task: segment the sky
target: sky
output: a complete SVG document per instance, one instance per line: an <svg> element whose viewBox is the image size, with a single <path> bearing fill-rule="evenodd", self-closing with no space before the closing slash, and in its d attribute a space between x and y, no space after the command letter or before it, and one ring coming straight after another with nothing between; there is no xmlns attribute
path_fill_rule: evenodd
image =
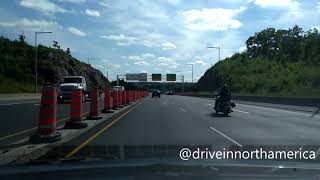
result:
<svg viewBox="0 0 320 180"><path fill-rule="evenodd" d="M70 48L73 56L84 62L88 62L107 76L108 70L109 79L114 80L117 75L123 75L127 73L174 73L185 76L185 81L191 82L191 63L194 68L194 81L198 80L204 72L218 61L218 50L206 48L210 46L221 47L221 60L237 52L245 51L245 41L256 32L271 27L278 29L287 29L297 25L306 30L313 28L320 28L320 0L177 0L0 0L0 33L11 39L16 39L19 34L24 34L28 43L34 45L34 31L51 31L53 34L41 34L38 38L38 43L52 47L52 40L58 41L62 49Z"/></svg>

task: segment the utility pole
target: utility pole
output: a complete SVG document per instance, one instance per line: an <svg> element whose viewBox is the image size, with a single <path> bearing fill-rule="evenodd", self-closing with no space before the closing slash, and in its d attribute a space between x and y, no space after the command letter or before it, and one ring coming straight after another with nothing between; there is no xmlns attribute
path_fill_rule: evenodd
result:
<svg viewBox="0 0 320 180"><path fill-rule="evenodd" d="M193 74L194 76L193 69L193 65L195 64L191 63L186 65L191 65L192 67L192 84L193 82Z"/></svg>
<svg viewBox="0 0 320 180"><path fill-rule="evenodd" d="M192 84L193 82L193 78L194 74L193 69L193 63L192 66Z"/></svg>
<svg viewBox="0 0 320 180"><path fill-rule="evenodd" d="M219 46L212 46L210 47L206 47L209 48L218 49L218 61L220 61L220 53L221 47Z"/></svg>
<svg viewBox="0 0 320 180"><path fill-rule="evenodd" d="M182 75L182 92L184 92L184 75Z"/></svg>
<svg viewBox="0 0 320 180"><path fill-rule="evenodd" d="M38 62L37 57L38 59L37 54L38 49L37 45L38 47L37 42L37 38L38 34L53 33L51 32L46 32L43 31L39 32L35 32L35 93L37 92L38 86L38 67L37 62L38 64L37 60Z"/></svg>
<svg viewBox="0 0 320 180"><path fill-rule="evenodd" d="M117 75L117 86L119 86L119 75Z"/></svg>

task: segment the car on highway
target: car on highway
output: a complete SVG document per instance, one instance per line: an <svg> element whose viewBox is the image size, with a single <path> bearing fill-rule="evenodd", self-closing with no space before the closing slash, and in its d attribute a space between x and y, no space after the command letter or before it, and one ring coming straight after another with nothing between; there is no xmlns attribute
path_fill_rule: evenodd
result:
<svg viewBox="0 0 320 180"><path fill-rule="evenodd" d="M82 101L85 102L89 97L89 93L86 80L83 76L66 76L62 78L58 87L58 91L57 100L59 104L63 103L66 100L71 100L72 91L77 88L77 89L81 89L83 90Z"/></svg>
<svg viewBox="0 0 320 180"><path fill-rule="evenodd" d="M165 94L169 95L173 95L173 91L169 91Z"/></svg>
<svg viewBox="0 0 320 180"><path fill-rule="evenodd" d="M159 97L159 99L161 95L159 94L161 94L159 90L154 90L152 93L152 98L155 97Z"/></svg>

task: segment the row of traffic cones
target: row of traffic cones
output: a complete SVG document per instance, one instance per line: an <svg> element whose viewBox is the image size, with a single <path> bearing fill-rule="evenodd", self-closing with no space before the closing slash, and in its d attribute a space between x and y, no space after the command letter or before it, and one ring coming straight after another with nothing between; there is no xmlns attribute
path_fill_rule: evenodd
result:
<svg viewBox="0 0 320 180"><path fill-rule="evenodd" d="M56 131L56 125L57 121L56 117L57 107L57 92L55 86L48 85L43 87L40 110L38 128L38 132L30 137L30 143L48 143L57 141L61 139L61 133ZM105 89L104 103L104 107L101 113L112 113L116 110L123 107L140 98L146 97L148 93L145 91L115 91L111 92L109 89ZM83 109L82 96L83 93L81 89L73 89L72 96L70 108L70 118L65 124L64 129L77 129L86 128L88 125L84 122L82 117L83 113ZM98 120L103 118L99 113L99 94L97 88L92 88L90 95L91 102L90 103L90 110L89 115L85 118L88 120Z"/></svg>

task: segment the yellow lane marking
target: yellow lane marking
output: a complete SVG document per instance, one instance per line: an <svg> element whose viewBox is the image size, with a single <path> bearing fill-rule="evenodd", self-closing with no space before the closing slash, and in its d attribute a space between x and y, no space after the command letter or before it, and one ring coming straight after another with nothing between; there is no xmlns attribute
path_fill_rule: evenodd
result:
<svg viewBox="0 0 320 180"><path fill-rule="evenodd" d="M36 129L38 128L37 126L29 129L27 129L11 134L6 136L0 137L0 141L3 140L7 139L8 138L16 136ZM69 119L69 117L67 117L57 120L57 123L63 121L67 121L65 120ZM84 115L83 116L87 115L89 113L87 112L82 114Z"/></svg>
<svg viewBox="0 0 320 180"><path fill-rule="evenodd" d="M75 154L84 147L96 138L101 134L111 127L114 124L118 121L123 117L133 110L145 101L145 99L144 98L141 102L134 106L134 107L123 114L110 123L99 131L93 135L81 144L75 148L67 154L66 153L65 158L69 158Z"/></svg>

